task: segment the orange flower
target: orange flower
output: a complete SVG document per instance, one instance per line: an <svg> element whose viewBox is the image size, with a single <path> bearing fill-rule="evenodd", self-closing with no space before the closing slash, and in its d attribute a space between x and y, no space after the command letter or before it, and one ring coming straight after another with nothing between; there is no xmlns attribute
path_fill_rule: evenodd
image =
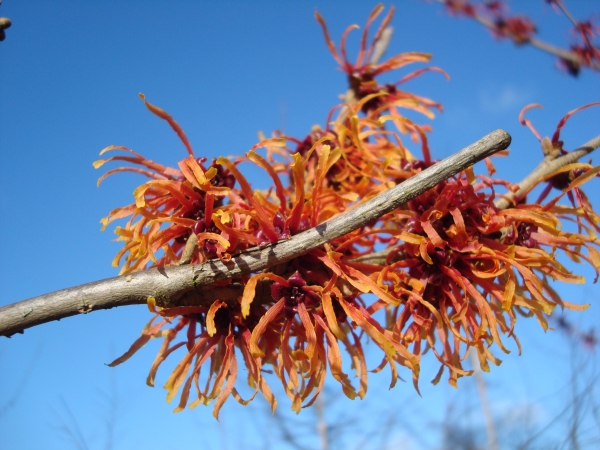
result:
<svg viewBox="0 0 600 450"><path fill-rule="evenodd" d="M201 403L207 405L214 399L215 403L213 414L218 420L219 410L230 395L243 405L248 404L260 390L271 405L273 411L276 406L276 400L262 376L260 360L252 357L250 350L250 333L248 327L249 321L242 320L239 312L220 301L215 301L209 308L201 307L190 307L163 309L155 307L155 300L151 297L148 301L149 309L156 314L145 328L141 336L124 355L108 365L112 367L123 363L152 338L163 337L163 343L148 375L147 384L153 387L156 373L160 365L172 352L185 345L188 352L175 368L163 387L168 391L167 402L171 402L181 388L180 402L173 412L182 411L187 404L193 383L196 389L197 398L190 405L191 409ZM245 401L234 386L239 372L234 343L240 350L248 372L248 384L255 389L251 397ZM210 361L209 370L202 381L203 389L199 386L202 366ZM172 343L183 328L187 328L185 340L175 344ZM161 329L174 317L178 317L177 323L171 328L166 330ZM163 318L156 324L152 323L158 318Z"/></svg>
<svg viewBox="0 0 600 450"><path fill-rule="evenodd" d="M392 388L400 377L398 366L408 369L417 390L422 358L429 348L441 364L433 382L437 383L447 368L450 383L456 387L458 378L472 374L462 363L469 351L476 351L483 371L501 362L493 353L493 345L508 353L503 337L513 338L521 351L515 331L517 316L535 316L544 329L548 328L547 318L555 308L586 309L562 300L550 282L583 283L583 277L572 274L556 257L564 255L576 262L587 261L600 273L597 231L600 220L580 187L600 172L587 164L571 164L541 181L563 190L558 196L542 205L552 186L533 204L519 198L516 206L501 210L495 204L497 187L518 190L508 181L491 177L496 169L487 160L488 175L475 175L472 169L465 170L375 221L325 245L261 273L230 281L244 288L238 302L220 298L209 305L158 309L153 298L147 300L154 317L129 350L109 365L123 363L152 338L164 338L147 380L151 386L161 363L178 349L183 355L165 384L168 402L181 392L176 412L186 407L194 384L196 396L190 407L215 401L214 417L229 396L246 405L260 391L275 409L276 401L266 381L265 366L271 366L296 412L314 403L329 371L349 398L363 398L368 389L367 368L362 342L366 336L383 352L375 373L389 366ZM314 127L304 139L277 134L256 144L244 157L233 160L222 157L205 166L205 159L195 157L182 129L166 112L146 102L151 111L167 121L180 137L189 154L175 169L163 167L123 147L108 147L132 153L94 163L98 167L109 161L126 161L142 167L114 169L101 178L119 171L134 171L152 178L134 191L135 204L113 210L102 225L130 216L125 226L114 230L125 245L113 262L118 265L124 255L121 273L180 262L185 249L192 252L188 262L197 263L218 257L225 261L233 254L254 246L276 242L318 225L383 192L433 164L425 132L429 129L402 116L397 108L404 107L428 114L437 103L376 83L375 76L415 61L429 60L424 54L403 54L380 64L370 60L394 10L386 16L371 45L367 47L367 29L383 8L377 7L368 19L356 63L350 63L345 52L346 31L338 54L322 18L317 14L331 52L348 76L356 98L347 100L349 114L327 124L327 128ZM240 169L247 161L261 167L273 182L267 192L254 190ZM575 109L561 120L552 139L542 139L522 114L521 119L540 139L545 152L563 153L560 130ZM248 384L254 392L249 399L242 399L236 387L240 360L248 369ZM400 137L407 133L420 143L422 157L413 156ZM342 361L348 361L356 379L352 380ZM563 195L571 201L570 207L558 204ZM423 69L403 78L401 82L423 73ZM576 230L564 226L575 222Z"/></svg>

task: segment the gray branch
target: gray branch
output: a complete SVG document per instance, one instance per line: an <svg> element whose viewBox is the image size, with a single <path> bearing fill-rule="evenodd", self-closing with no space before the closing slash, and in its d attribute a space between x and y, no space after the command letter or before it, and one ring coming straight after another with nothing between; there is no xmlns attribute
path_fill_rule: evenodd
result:
<svg viewBox="0 0 600 450"><path fill-rule="evenodd" d="M551 174L562 167L576 162L584 156L590 153L600 146L600 135L586 143L577 149L559 157L551 155L546 156L538 166L525 178L518 184L519 188L517 192L513 193L509 193L495 203L499 209L506 209L517 200L522 198L524 194L528 192L539 180Z"/></svg>
<svg viewBox="0 0 600 450"><path fill-rule="evenodd" d="M519 188L516 193L509 192L495 202L496 207L500 209L505 209L514 204L516 198L520 198L534 186L541 179L551 174L562 167L576 162L583 157L591 153L600 146L600 135L573 151L559 157L551 155L546 156L538 166L526 177L522 181L518 183ZM368 254L355 258L351 261L377 265L385 264L388 255L392 249L391 247L381 251Z"/></svg>
<svg viewBox="0 0 600 450"><path fill-rule="evenodd" d="M196 265L170 266L149 269L135 273L98 281L39 296L0 308L0 336L10 336L31 327L78 314L120 306L146 303L148 296L154 296L160 306L197 305L209 305L217 298L224 301L236 301L242 291L242 286L237 283L222 287L214 287L218 283L284 263L376 220L457 173L500 150L507 148L511 141L510 135L502 130L496 130L460 151L381 194L315 227L298 234L289 239L261 248L253 248L236 255L227 264L215 259Z"/></svg>

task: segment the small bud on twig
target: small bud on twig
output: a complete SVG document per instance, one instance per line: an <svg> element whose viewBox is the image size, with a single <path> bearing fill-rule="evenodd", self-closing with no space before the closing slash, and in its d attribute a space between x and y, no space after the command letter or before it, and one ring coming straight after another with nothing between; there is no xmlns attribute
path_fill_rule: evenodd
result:
<svg viewBox="0 0 600 450"><path fill-rule="evenodd" d="M0 41L3 41L5 38L5 31L3 30L9 29L12 24L10 20L10 19L4 17L0 17Z"/></svg>

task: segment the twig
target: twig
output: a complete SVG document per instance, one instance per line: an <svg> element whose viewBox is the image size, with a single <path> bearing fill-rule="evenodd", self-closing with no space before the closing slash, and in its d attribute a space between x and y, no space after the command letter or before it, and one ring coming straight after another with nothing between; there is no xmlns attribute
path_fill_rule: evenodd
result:
<svg viewBox="0 0 600 450"><path fill-rule="evenodd" d="M579 24L577 20L573 17L569 10L565 7L562 1L556 1L554 2L565 15L573 25L576 29L577 28Z"/></svg>
<svg viewBox="0 0 600 450"><path fill-rule="evenodd" d="M600 71L600 66L597 62L591 61L589 65L583 60L573 52L557 47L546 42L540 40L533 37L530 37L528 41L527 41L530 45L548 53L552 54L560 58L574 63L580 66L585 67L589 67L595 70Z"/></svg>
<svg viewBox="0 0 600 450"><path fill-rule="evenodd" d="M54 411L61 423L62 424L55 426L59 431L63 433L65 437L69 438L75 447L80 450L88 450L89 448L87 441L82 432L76 416L74 415L65 399L61 396L60 400L66 413L68 421L64 419L58 411Z"/></svg>
<svg viewBox="0 0 600 450"><path fill-rule="evenodd" d="M330 220L283 241L261 248L250 249L235 256L227 263L217 260L211 260L199 265L171 266L154 268L127 275L94 282L58 291L29 299L0 308L0 336L10 336L36 325L82 313L119 306L145 303L150 295L155 297L159 306L206 303L228 295L229 285L218 289L214 285L220 282L265 269L285 262L306 253L369 223L390 212L446 179L502 149L507 148L511 140L510 135L502 130L496 130L460 151L381 194Z"/></svg>
<svg viewBox="0 0 600 450"><path fill-rule="evenodd" d="M505 209L515 203L515 199L520 197L527 192L542 178L550 174L564 166L575 162L584 156L590 153L600 146L600 136L598 136L575 150L557 158L548 156L540 163L536 169L518 184L519 190L515 193L508 193L502 198L496 201L496 206L500 209ZM389 248L382 251L371 253L352 259L352 262L358 262L376 265L384 265L388 255L392 248Z"/></svg>
<svg viewBox="0 0 600 450"><path fill-rule="evenodd" d="M592 61L588 64L574 52L560 48L534 37L528 37L526 41L522 44L528 43L532 46L553 55L582 67L589 67L600 72L600 64L594 61ZM498 30L498 26L492 21L476 13L471 16L471 17L482 25L491 30ZM448 0L436 0L440 3L445 5Z"/></svg>
<svg viewBox="0 0 600 450"><path fill-rule="evenodd" d="M546 176L551 174L560 168L568 164L574 163L584 156L590 153L600 146L600 135L599 135L575 150L557 158L551 155L546 156L538 166L525 178L518 184L519 188L515 193L508 193L502 198L496 201L495 204L499 209L506 209L517 200L523 197L541 179Z"/></svg>
<svg viewBox="0 0 600 450"><path fill-rule="evenodd" d="M475 373L475 377L481 404L486 426L486 431L488 439L488 448L491 450L498 450L498 442L491 410L487 396L487 391L486 386L479 363L477 353L472 351L470 355L471 362Z"/></svg>
<svg viewBox="0 0 600 450"><path fill-rule="evenodd" d="M8 413L13 408L18 404L20 398L26 391L26 386L32 374L42 352L42 347L40 344L30 361L26 369L20 376L20 380L12 395L2 404L0 404L0 419Z"/></svg>
<svg viewBox="0 0 600 450"><path fill-rule="evenodd" d="M325 405L324 394L322 390L320 394L317 398L315 405L317 417L317 422L316 426L317 430L320 440L320 450L329 450L328 426L327 421L325 415Z"/></svg>

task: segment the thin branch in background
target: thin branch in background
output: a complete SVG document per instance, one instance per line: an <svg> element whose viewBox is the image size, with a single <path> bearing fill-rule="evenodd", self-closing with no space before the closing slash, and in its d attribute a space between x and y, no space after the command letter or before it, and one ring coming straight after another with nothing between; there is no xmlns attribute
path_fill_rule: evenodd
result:
<svg viewBox="0 0 600 450"><path fill-rule="evenodd" d="M564 4L562 0L553 0L553 4L556 4L558 7L569 20L573 24L574 28L579 34L584 42L584 46L598 61L600 54L600 49L595 47L588 36L588 32L586 32L584 23L576 20Z"/></svg>
<svg viewBox="0 0 600 450"><path fill-rule="evenodd" d="M582 399L578 397L577 393L579 389L579 372L575 367L576 364L574 360L575 356L575 350L572 350L570 360L571 370L572 374L571 379L571 400L572 404L570 408L571 412L569 420L570 424L568 432L565 437L564 445L568 442L570 443L570 448L576 450L580 448L579 441L579 432L581 417Z"/></svg>
<svg viewBox="0 0 600 450"><path fill-rule="evenodd" d="M321 450L328 450L329 448L328 427L327 420L325 416L325 393L321 392L317 398L315 404L315 410L317 417L317 421L316 426L320 441L320 446Z"/></svg>
<svg viewBox="0 0 600 450"><path fill-rule="evenodd" d="M15 389L13 394L8 399L4 404L0 405L0 419L7 414L10 410L16 406L21 395L25 392L25 388L34 370L36 364L41 353L42 347L43 346L39 345L32 358L26 368L23 374L20 378L20 381L18 385Z"/></svg>
<svg viewBox="0 0 600 450"><path fill-rule="evenodd" d="M378 432L377 434L380 440L379 448L383 449L388 448L388 443L391 437L394 427L397 426L399 419L397 414L391 413L392 414L387 414L387 418L382 426L378 427Z"/></svg>
<svg viewBox="0 0 600 450"><path fill-rule="evenodd" d="M568 319L566 314L564 312L558 316L550 316L550 319L557 329L565 334L565 335L578 341L585 347L590 350L594 350L598 344L598 338L596 337L595 330L592 328L587 331L582 331L579 327L575 325Z"/></svg>
<svg viewBox="0 0 600 450"><path fill-rule="evenodd" d="M219 434L221 438L221 446L222 450L228 450L229 446L228 445L228 434L223 423L218 421L217 425L219 429Z"/></svg>
<svg viewBox="0 0 600 450"><path fill-rule="evenodd" d="M596 401L596 397L595 395L591 395L589 396L591 407L591 413L594 420L596 430L600 430L600 405ZM593 391L598 386L594 385L592 388ZM598 370L596 367L594 371Z"/></svg>
<svg viewBox="0 0 600 450"><path fill-rule="evenodd" d="M64 398L61 395L60 399L60 403L63 409L66 413L67 418L65 419L60 413L53 409L54 412L61 424L54 426L62 435L72 443L73 447L79 450L89 450L89 447L85 438L81 430L77 419L72 412Z"/></svg>
<svg viewBox="0 0 600 450"><path fill-rule="evenodd" d="M378 421L373 429L364 435L354 448L354 449L359 450L365 449L370 442L373 448L381 449L396 448L389 444L392 437L392 432L395 427L401 426L405 429L410 433L414 432L414 428L409 424L405 424L402 426L402 422L407 421L407 417L404 415L398 415L397 406L395 405L387 411L380 408L375 414L379 417L386 417L385 421L382 423ZM408 400L407 402L399 402L399 404L409 404ZM419 435L410 437L413 438L420 439ZM422 441L421 443L420 441L421 447L418 448L425 448Z"/></svg>
<svg viewBox="0 0 600 450"><path fill-rule="evenodd" d="M110 382L110 387L108 391L102 390L99 391L105 403L106 412L101 419L104 424L105 433L104 434L105 445L104 446L105 450L111 450L115 447L116 427L118 421L119 399L116 372L111 371Z"/></svg>
<svg viewBox="0 0 600 450"><path fill-rule="evenodd" d="M402 414L398 414L398 403L410 408L410 412L415 412L418 406L410 401L410 395L398 402L372 403L363 399L359 405L353 404L357 408L339 407L338 402L346 399L341 393L329 390L326 382L325 390L320 393L315 402L315 407L311 409L312 414L301 418L289 412L280 413L277 409L272 418L279 430L280 438L292 448L299 450L322 449L353 449L357 450L398 448L391 439L398 436L394 433L400 427L413 439L417 440L420 448L426 448L421 436L413 435L416 426L410 422L406 407ZM327 435L326 447L320 430L325 430ZM268 429L274 429L268 423L262 426ZM322 404L321 410L318 403L321 398ZM417 417L424 414L411 414ZM365 420L366 416L374 420ZM327 394L323 399L322 393Z"/></svg>
<svg viewBox="0 0 600 450"><path fill-rule="evenodd" d="M558 391L562 391L568 387L570 392L566 405L551 419L541 428L527 438L522 444L518 446L518 450L526 450L532 447L535 442L551 430L555 430L561 423L566 423L565 438L562 444L570 443L569 448L577 448L572 446L574 440L576 443L580 436L581 431L579 417L579 411L588 407L586 406L593 398L592 394L597 383L600 378L600 372L593 367L591 375L587 383L581 389L574 389L574 385L578 382L576 380L580 379L591 359L587 361L573 360L571 357L571 374L568 383ZM594 429L596 435L595 440L600 439L599 429ZM571 345L571 354L577 350L578 345ZM551 396L556 397L558 392Z"/></svg>
<svg viewBox="0 0 600 450"><path fill-rule="evenodd" d="M529 45L559 58L560 65L575 77L583 66L600 72L600 48L596 47L582 30L583 24L575 19L568 11L560 0L552 0L548 2L556 5L573 24L583 39L583 45L571 45L570 49L561 48L532 36L536 31L536 26L525 16L509 16L503 13L504 2L489 2L476 3L465 0L435 0L439 3L443 4L451 15L468 17L478 22L491 31L493 35L499 38L510 38L517 46ZM486 17L485 13L492 16L492 18Z"/></svg>
<svg viewBox="0 0 600 450"><path fill-rule="evenodd" d="M563 442L561 448L577 449L586 448L585 441L587 437L587 433L591 431L593 433L592 440L597 442L600 438L600 428L594 427L583 429L585 419L593 412L593 394L596 382L600 377L600 373L596 368L594 354L587 349L580 346L576 336L572 336L569 340L569 347L570 353L569 358L571 373L569 383L570 396L569 401L569 409L570 413L567 424L568 429ZM586 384L582 384L586 375L592 373L591 381ZM582 354L586 356L584 360Z"/></svg>
<svg viewBox="0 0 600 450"><path fill-rule="evenodd" d="M277 426L282 440L284 442L291 447L297 450L311 450L311 449L302 445L298 440L298 434L293 432L288 426L286 420L278 410L274 410L272 418Z"/></svg>
<svg viewBox="0 0 600 450"><path fill-rule="evenodd" d="M479 365L479 361L476 353L471 350L470 355L471 363L475 373L475 378L477 386L483 414L485 421L488 440L488 448L491 450L496 450L499 448L492 414L487 395L487 390L485 381L483 378L482 371Z"/></svg>
<svg viewBox="0 0 600 450"><path fill-rule="evenodd" d="M565 6L561 0L552 0L552 3L558 6L558 7L569 20L575 28L577 28L579 24L579 23Z"/></svg>
<svg viewBox="0 0 600 450"><path fill-rule="evenodd" d="M326 382L325 389L321 391L308 415L298 416L289 411L281 413L278 408L263 426L270 430L276 429L279 441L296 450L352 449L382 448L370 445L378 435L373 433L363 434L361 426L365 424L361 418L365 411L362 405L358 414L353 414L352 410L345 408L341 410L336 406L338 402L346 398L340 393L329 389ZM284 448L280 443L276 448ZM381 430L379 422L376 429ZM382 413L379 408L377 414Z"/></svg>
<svg viewBox="0 0 600 450"><path fill-rule="evenodd" d="M458 412L456 403L448 402L446 409L446 414L441 426L442 430L442 436L440 448L443 450L471 450L480 449L481 447L477 445L479 433L481 435L481 427L478 425L464 425L460 423L466 419L471 417L473 414L468 414L472 409L471 405L467 405L463 411ZM469 399L469 396L463 396L462 399Z"/></svg>
<svg viewBox="0 0 600 450"><path fill-rule="evenodd" d="M64 414L58 411L53 409L54 414L56 415L60 424L51 426L58 429L61 434L72 443L73 447L82 450L86 450L90 448L88 441L90 439L102 439L104 442L104 450L111 450L115 448L116 429L118 423L119 401L119 397L117 381L115 373L111 372L109 391L101 389L97 391L101 395L102 403L98 409L101 413L98 423L103 423L104 427L93 428L101 433L98 435L91 435L87 440L82 431L76 415L72 411L65 399L61 395L60 400Z"/></svg>

